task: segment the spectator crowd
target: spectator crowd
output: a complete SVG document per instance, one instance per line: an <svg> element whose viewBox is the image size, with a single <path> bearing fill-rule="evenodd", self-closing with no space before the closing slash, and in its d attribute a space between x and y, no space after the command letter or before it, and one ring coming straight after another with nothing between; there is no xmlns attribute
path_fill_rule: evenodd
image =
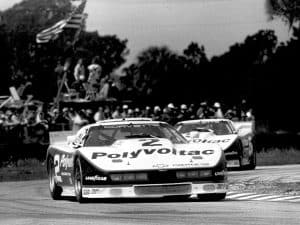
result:
<svg viewBox="0 0 300 225"><path fill-rule="evenodd" d="M101 105L96 109L88 108L77 110L71 107L65 107L59 108L52 104L50 108L41 102L33 103L34 96L33 89L33 75L25 76L22 72L12 69L13 73L12 80L22 100L27 98L26 104L22 104L17 107L9 107L5 106L0 109L0 137L4 142L9 140L14 141L15 137L23 143L33 143L48 144L48 131L76 130L85 125L107 119L113 119L133 117L145 117L160 121L164 121L173 125L180 121L186 120L210 118L227 118L233 120L253 120L252 110L244 99L238 106L229 107L218 102L210 103L204 101L198 104L175 104L171 103L164 105L139 105L122 103L117 93L120 88L120 84L109 75L104 73L100 64L99 56L95 56L88 65L84 64L85 59L79 58L75 65L69 60L66 60L64 64L59 59L53 71L56 93L56 97L60 99L61 95L68 96L74 95L76 100L83 99L89 102L98 101L102 101ZM110 102L111 99L116 100Z"/></svg>
<svg viewBox="0 0 300 225"><path fill-rule="evenodd" d="M13 138L19 137L23 143L34 143L47 144L47 139L48 131L77 130L81 127L88 124L107 119L112 119L136 117L146 117L155 120L168 122L173 125L179 121L195 119L214 118L227 118L232 120L241 121L253 120L252 110L246 106L246 102L244 100L239 107L225 108L218 101L211 105L204 101L198 105L192 104L183 104L177 105L170 103L164 106L154 105L156 106L134 107L129 104L105 105L95 110L89 108L85 109L75 110L72 108L65 107L61 109L55 108L45 109L42 104L32 104L25 107L0 109L0 136L4 137L6 135L10 136Z"/></svg>
<svg viewBox="0 0 300 225"><path fill-rule="evenodd" d="M65 99L82 99L88 101L98 101L110 99L116 99L120 96L117 94L120 88L120 79L115 78L112 74L105 74L99 62L99 56L95 56L88 64L85 59L79 58L76 63L72 63L72 59L68 59L64 62L59 58L51 73L48 85L51 89L49 94L53 96L53 98L57 97ZM11 85L16 88L20 96L24 99L29 95L35 96L40 94L36 91L40 90L37 83L36 83L33 75L28 75L12 66L11 71Z"/></svg>

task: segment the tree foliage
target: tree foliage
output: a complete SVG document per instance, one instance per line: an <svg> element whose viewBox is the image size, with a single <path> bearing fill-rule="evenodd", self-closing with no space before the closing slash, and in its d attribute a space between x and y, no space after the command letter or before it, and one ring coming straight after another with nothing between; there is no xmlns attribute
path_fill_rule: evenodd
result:
<svg viewBox="0 0 300 225"><path fill-rule="evenodd" d="M266 7L267 11L271 17L280 17L288 23L289 23L290 27L292 27L295 22L299 22L300 16L300 1L298 0L266 0Z"/></svg>
<svg viewBox="0 0 300 225"><path fill-rule="evenodd" d="M57 40L44 44L36 44L35 35L42 30L50 27L57 22L67 17L72 10L72 6L69 0L26 0L5 11L0 13L1 18L0 35L0 43L1 49L0 58L3 57L0 63L2 67L0 94L8 93L8 85L17 85L17 81L13 78L19 73L18 78L22 77L31 76L36 88L36 96L44 100L51 100L55 92L51 84L56 82L53 72L58 60L64 61L70 58L73 66L79 57L85 57L85 63L88 64L94 56L99 56L105 74L109 74L125 62L125 58L128 53L127 44L127 40L120 40L117 36L113 35L100 36L97 32L87 32L83 31L78 41L74 47L72 43L74 39L74 31L64 31Z"/></svg>

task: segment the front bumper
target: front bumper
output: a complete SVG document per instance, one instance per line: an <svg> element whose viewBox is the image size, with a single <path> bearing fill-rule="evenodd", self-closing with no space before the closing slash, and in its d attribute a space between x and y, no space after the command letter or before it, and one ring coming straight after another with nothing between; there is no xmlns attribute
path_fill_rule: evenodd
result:
<svg viewBox="0 0 300 225"><path fill-rule="evenodd" d="M159 197L179 195L190 195L205 194L226 193L228 188L228 183L204 183L186 182L184 183L169 183L159 184L133 185L107 186L84 186L82 190L82 194L84 198L134 198L155 197Z"/></svg>

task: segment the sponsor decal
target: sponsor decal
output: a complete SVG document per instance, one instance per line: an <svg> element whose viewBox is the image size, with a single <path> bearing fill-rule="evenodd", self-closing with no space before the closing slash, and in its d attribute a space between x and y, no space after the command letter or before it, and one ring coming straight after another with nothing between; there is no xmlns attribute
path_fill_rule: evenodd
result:
<svg viewBox="0 0 300 225"><path fill-rule="evenodd" d="M122 163L124 161L121 159L113 159L112 162L115 163Z"/></svg>
<svg viewBox="0 0 300 225"><path fill-rule="evenodd" d="M211 144L220 143L226 143L230 141L230 139L222 139L224 140L216 139L200 139L194 138L193 137L192 142L197 143L207 143Z"/></svg>
<svg viewBox="0 0 300 225"><path fill-rule="evenodd" d="M88 189L84 189L83 191L83 195L89 195L90 194L90 190Z"/></svg>
<svg viewBox="0 0 300 225"><path fill-rule="evenodd" d="M204 158L201 156L193 156L192 159L200 160Z"/></svg>
<svg viewBox="0 0 300 225"><path fill-rule="evenodd" d="M87 181L107 181L107 177L103 176L99 176L98 175L94 176L86 176L85 179Z"/></svg>
<svg viewBox="0 0 300 225"><path fill-rule="evenodd" d="M72 168L73 166L73 156L66 156L68 155L63 154L60 161L60 167L65 169L66 171L68 168Z"/></svg>
<svg viewBox="0 0 300 225"><path fill-rule="evenodd" d="M207 163L182 163L178 164L174 164L171 166L176 167L196 167L206 165L210 165Z"/></svg>
<svg viewBox="0 0 300 225"><path fill-rule="evenodd" d="M154 167L152 168L158 168L159 169L163 168L167 168L170 166L166 164L157 164L152 166Z"/></svg>
<svg viewBox="0 0 300 225"><path fill-rule="evenodd" d="M139 149L135 151L129 152L124 152L120 154L117 153L109 154L105 152L94 152L92 155L92 159L96 159L98 158L105 157L113 159L128 158L132 159L137 158L142 155L151 155L155 153L162 155L172 154L174 155L187 156L187 155L191 156L210 155L214 154L214 150L206 150L202 151L196 150L180 150L165 148L160 148L156 149Z"/></svg>

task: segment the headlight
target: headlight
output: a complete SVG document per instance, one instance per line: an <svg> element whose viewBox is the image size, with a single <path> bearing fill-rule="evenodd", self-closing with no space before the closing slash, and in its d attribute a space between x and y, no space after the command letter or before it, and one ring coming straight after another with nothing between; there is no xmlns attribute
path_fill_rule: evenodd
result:
<svg viewBox="0 0 300 225"><path fill-rule="evenodd" d="M181 179L196 178L204 178L211 177L212 175L212 171L210 170L193 170L191 171L177 171L176 174L177 179Z"/></svg>
<svg viewBox="0 0 300 225"><path fill-rule="evenodd" d="M146 173L125 173L123 174L111 174L110 177L112 181L116 182L120 182L125 181L125 182L132 181L147 181L148 179L148 174Z"/></svg>

